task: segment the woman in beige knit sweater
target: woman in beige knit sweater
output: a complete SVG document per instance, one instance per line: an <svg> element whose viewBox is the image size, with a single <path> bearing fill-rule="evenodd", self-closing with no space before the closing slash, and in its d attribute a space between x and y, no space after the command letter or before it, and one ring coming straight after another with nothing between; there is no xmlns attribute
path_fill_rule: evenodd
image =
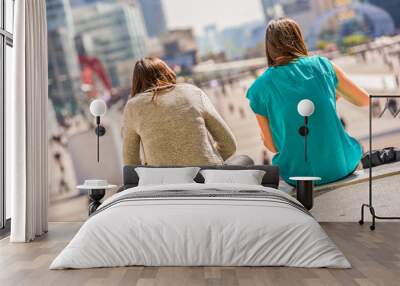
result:
<svg viewBox="0 0 400 286"><path fill-rule="evenodd" d="M132 96L125 106L123 122L123 157L125 165L132 165L145 164L162 166L169 165L219 165L235 153L236 147L235 139L231 131L202 90L192 85L186 84L176 84L176 74L163 61L157 58L144 58L137 62L134 69L132 87ZM141 146L143 153L140 157Z"/></svg>

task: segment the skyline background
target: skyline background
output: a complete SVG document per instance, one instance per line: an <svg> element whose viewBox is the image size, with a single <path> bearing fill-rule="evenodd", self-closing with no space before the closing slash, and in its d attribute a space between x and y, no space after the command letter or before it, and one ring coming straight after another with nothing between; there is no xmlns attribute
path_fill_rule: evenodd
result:
<svg viewBox="0 0 400 286"><path fill-rule="evenodd" d="M233 0L204 0L200 1L196 0L163 0L163 3L167 18L168 27L172 29L177 28L184 28L193 27L197 36L201 36L205 27L214 24L220 29L237 26L250 22L263 20L261 0L231 1Z"/></svg>
<svg viewBox="0 0 400 286"><path fill-rule="evenodd" d="M267 67L265 55L265 30L267 21L283 16L291 17L300 24L310 52L328 57L345 70L352 79L371 93L385 93L394 94L400 90L400 6L396 0L264 0L46 0L48 32L49 94L49 162L50 216L53 221L78 220L87 217L87 202L86 193L81 193L74 187L88 178L101 178L115 184L121 184L122 152L121 130L122 114L126 101L131 97L131 83L134 64L140 57L153 56L161 58L177 73L178 82L191 83L203 89L234 133L238 143L237 154L248 154L258 164L270 164L272 156L262 144L256 120L245 96L250 85ZM364 145L367 137L367 111L352 106L341 99L338 103L338 111L348 131ZM101 138L100 163L96 161L94 118L89 111L89 103L98 97L107 102L108 110L101 122L107 129L106 135ZM377 130L381 135L377 146L390 146L392 140L400 137L398 121L389 119ZM383 102L374 107L377 113L384 107ZM400 106L397 102L391 102L389 106ZM70 207L73 200L75 208Z"/></svg>

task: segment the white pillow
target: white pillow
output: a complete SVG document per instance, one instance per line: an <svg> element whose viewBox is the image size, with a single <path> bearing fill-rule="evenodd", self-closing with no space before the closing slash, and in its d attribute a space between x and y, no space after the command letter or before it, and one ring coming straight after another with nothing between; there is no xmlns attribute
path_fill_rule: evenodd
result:
<svg viewBox="0 0 400 286"><path fill-rule="evenodd" d="M177 184L194 183L194 180L200 169L199 167L193 167L171 168L154 168L138 167L134 169L137 173L139 178L138 186L154 185Z"/></svg>
<svg viewBox="0 0 400 286"><path fill-rule="evenodd" d="M233 183L238 184L257 185L261 185L264 176L266 172L261 170L221 170L208 169L200 171L200 172L204 178L206 184L215 183Z"/></svg>

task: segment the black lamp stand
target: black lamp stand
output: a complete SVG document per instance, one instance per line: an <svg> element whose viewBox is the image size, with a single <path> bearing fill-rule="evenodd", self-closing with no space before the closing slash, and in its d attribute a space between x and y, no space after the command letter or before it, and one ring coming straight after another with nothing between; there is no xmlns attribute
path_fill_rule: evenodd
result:
<svg viewBox="0 0 400 286"><path fill-rule="evenodd" d="M313 208L313 204L314 196L313 197L314 181L312 180L297 180L296 183L296 197L298 201L302 203L304 207L308 210L310 210Z"/></svg>
<svg viewBox="0 0 400 286"><path fill-rule="evenodd" d="M305 116L304 119L304 125L299 128L299 134L304 137L305 144L304 145L304 150L305 162L309 161L308 160L307 151L307 137L309 133L308 122L308 116Z"/></svg>
<svg viewBox="0 0 400 286"><path fill-rule="evenodd" d="M291 177L290 179L296 181L296 192L297 200L302 203L307 210L311 210L313 207L313 193L314 181L321 179L316 177ZM299 128L299 134L304 137L304 157L306 163L308 161L307 148L307 138L309 133L308 122L308 116L304 116L304 125Z"/></svg>
<svg viewBox="0 0 400 286"><path fill-rule="evenodd" d="M106 131L105 127L101 125L100 124L100 116L96 116L96 125L97 125L95 129L95 133L97 136L97 162L99 162L99 139L100 137L105 135Z"/></svg>

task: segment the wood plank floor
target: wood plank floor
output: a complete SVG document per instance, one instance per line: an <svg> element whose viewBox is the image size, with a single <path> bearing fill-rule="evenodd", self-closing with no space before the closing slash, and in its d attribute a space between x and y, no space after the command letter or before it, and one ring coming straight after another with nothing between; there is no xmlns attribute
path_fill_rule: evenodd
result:
<svg viewBox="0 0 400 286"><path fill-rule="evenodd" d="M261 286L266 285L344 285L348 286L355 285L368 286L372 285L383 286L400 285L400 222L379 222L375 233L369 230L368 225L360 226L355 223L321 223L324 229L352 263L353 268L348 270L332 269L311 269L276 267L134 267L52 271L48 270L49 264L73 236L80 227L82 223L51 223L49 233L35 242L27 244L10 244L7 238L0 241L0 285L4 286L31 285L66 285L70 286L81 285L130 285L143 286L164 285L168 286L193 285Z"/></svg>

